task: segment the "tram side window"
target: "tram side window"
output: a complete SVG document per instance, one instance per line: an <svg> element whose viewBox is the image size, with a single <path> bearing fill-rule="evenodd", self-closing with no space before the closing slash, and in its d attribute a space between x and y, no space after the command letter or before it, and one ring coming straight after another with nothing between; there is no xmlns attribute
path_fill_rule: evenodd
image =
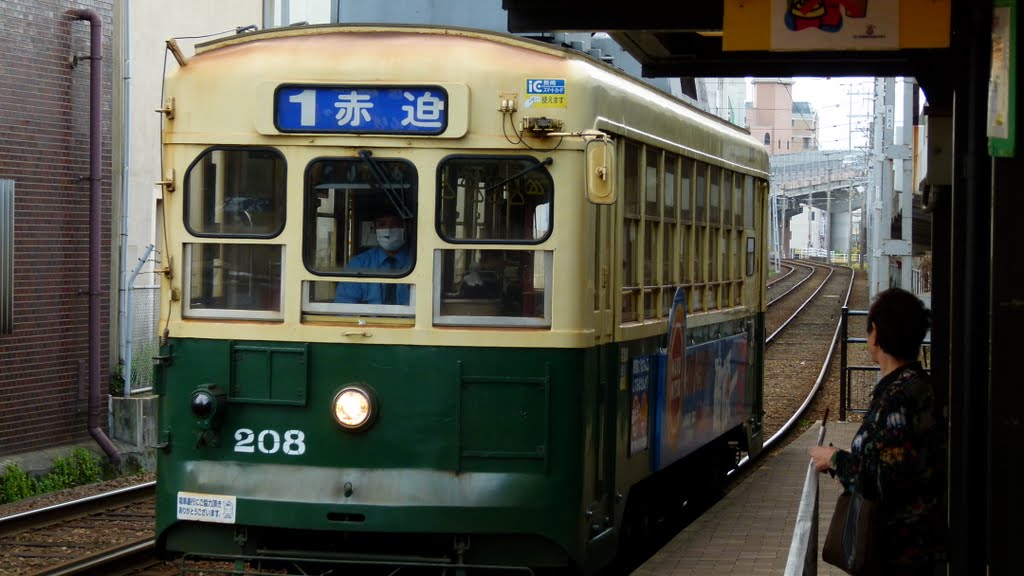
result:
<svg viewBox="0 0 1024 576"><path fill-rule="evenodd" d="M707 194L707 164L698 161L696 164L696 173L695 180L696 182L694 200L695 214L695 223L699 226L706 225L707 219L705 207Z"/></svg>
<svg viewBox="0 0 1024 576"><path fill-rule="evenodd" d="M197 236L272 237L282 232L285 221L285 196L286 186L285 161L278 151L261 148L212 148L205 151L189 168L185 178L186 187L184 204L185 224L190 233Z"/></svg>
<svg viewBox="0 0 1024 576"><path fill-rule="evenodd" d="M316 159L307 169L304 202L303 256L305 267L315 274L333 278L303 283L303 312L317 314L350 314L379 316L409 316L413 315L414 289L413 284L399 281L413 270L415 263L417 175L414 165L404 160L377 159L369 155L356 158Z"/></svg>
<svg viewBox="0 0 1024 576"><path fill-rule="evenodd" d="M744 198L743 205L744 227L747 229L754 229L754 179L750 176L746 176L744 182L744 189L743 194Z"/></svg>
<svg viewBox="0 0 1024 576"><path fill-rule="evenodd" d="M637 321L641 291L641 280L638 273L638 246L641 222L640 201L640 189L643 175L641 171L641 145L633 141L624 141L624 186L623 191L625 211L623 225L621 319L623 323Z"/></svg>
<svg viewBox="0 0 1024 576"><path fill-rule="evenodd" d="M553 181L546 164L532 157L452 156L442 161L438 170L437 205L436 224L439 235L445 240L456 243L485 241L534 244L542 242L549 236L552 226Z"/></svg>
<svg viewBox="0 0 1024 576"><path fill-rule="evenodd" d="M665 152L664 163L664 201L663 224L662 261L662 306L663 314L667 317L669 313L676 286L679 282L678 274L675 267L678 260L677 254L679 243L677 238L678 230L678 204L676 200L678 183L677 174L678 156Z"/></svg>
<svg viewBox="0 0 1024 576"><path fill-rule="evenodd" d="M692 215L691 211L693 191L693 175L694 163L691 159L683 157L681 161L680 178L681 183L680 206L680 217L683 222L688 223L692 222Z"/></svg>
<svg viewBox="0 0 1024 576"><path fill-rule="evenodd" d="M717 226L721 224L720 201L720 197L722 170L717 166L711 166L710 173L709 216L710 222L712 226Z"/></svg>
<svg viewBox="0 0 1024 576"><path fill-rule="evenodd" d="M693 277L691 271L691 261L692 251L690 247L693 226L691 225L692 221L693 173L694 163L690 158L682 157L680 165L680 182L679 211L681 224L679 238L680 278L683 283L690 283Z"/></svg>
<svg viewBox="0 0 1024 576"><path fill-rule="evenodd" d="M645 181L643 274L644 298L644 319L656 318L658 313L659 290L658 271L658 246L661 229L661 211L659 198L661 190L661 183L659 177L659 168L661 151L647 145L645 152Z"/></svg>
<svg viewBox="0 0 1024 576"><path fill-rule="evenodd" d="M736 173L734 181L734 191L732 195L734 199L734 217L733 224L738 230L743 226L744 222L743 216L744 212L744 204L743 189L744 181L751 177Z"/></svg>
<svg viewBox="0 0 1024 576"><path fill-rule="evenodd" d="M741 177L730 171L726 170L724 173L724 177L722 195L722 204L723 226L730 228L733 226L733 217L732 212L733 208L734 188L733 180Z"/></svg>

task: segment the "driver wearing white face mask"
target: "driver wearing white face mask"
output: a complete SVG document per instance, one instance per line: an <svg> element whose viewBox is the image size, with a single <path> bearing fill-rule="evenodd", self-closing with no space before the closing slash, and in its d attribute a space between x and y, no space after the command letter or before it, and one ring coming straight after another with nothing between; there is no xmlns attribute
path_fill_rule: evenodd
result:
<svg viewBox="0 0 1024 576"><path fill-rule="evenodd" d="M386 276L407 271L411 264L409 250L406 240L406 229L403 220L393 213L384 213L375 218L375 232L378 245L367 250L351 259L346 267L347 271L358 270L376 271ZM334 302L345 303L408 305L410 289L408 284L339 282L335 294Z"/></svg>

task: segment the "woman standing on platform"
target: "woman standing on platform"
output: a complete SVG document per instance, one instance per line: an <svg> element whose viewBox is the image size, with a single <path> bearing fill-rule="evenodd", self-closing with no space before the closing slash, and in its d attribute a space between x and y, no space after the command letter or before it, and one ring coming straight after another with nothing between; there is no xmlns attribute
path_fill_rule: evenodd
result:
<svg viewBox="0 0 1024 576"><path fill-rule="evenodd" d="M881 377L872 394L871 403L849 451L827 446L814 446L809 452L817 471L830 473L850 492L858 492L866 499L878 501L883 525L882 544L883 574L933 575L939 560L944 531L940 503L944 494L944 474L946 458L944 426L929 375L918 361L921 345L931 325L931 313L917 297L906 291L895 288L879 293L867 316L867 345L871 357L880 367ZM863 479L861 487L857 485L857 478Z"/></svg>

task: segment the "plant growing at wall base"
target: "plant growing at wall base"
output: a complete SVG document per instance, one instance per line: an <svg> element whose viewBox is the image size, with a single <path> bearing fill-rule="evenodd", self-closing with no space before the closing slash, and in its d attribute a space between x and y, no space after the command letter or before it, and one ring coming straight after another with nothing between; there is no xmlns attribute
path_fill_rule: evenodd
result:
<svg viewBox="0 0 1024 576"><path fill-rule="evenodd" d="M98 482L102 480L102 467L99 457L84 448L76 448L68 456L57 458L53 463L50 471L37 480L33 478L16 464L8 465L0 479L0 503L13 502L41 494Z"/></svg>
<svg viewBox="0 0 1024 576"><path fill-rule="evenodd" d="M0 503L5 503L12 502L26 498L35 495L37 490L37 482L16 464L11 464L4 471L0 478Z"/></svg>

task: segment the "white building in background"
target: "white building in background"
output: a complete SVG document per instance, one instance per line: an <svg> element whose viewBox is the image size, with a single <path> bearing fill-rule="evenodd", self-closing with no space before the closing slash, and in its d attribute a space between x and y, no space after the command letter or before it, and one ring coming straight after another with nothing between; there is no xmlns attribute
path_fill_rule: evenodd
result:
<svg viewBox="0 0 1024 576"><path fill-rule="evenodd" d="M706 99L706 107L707 111L728 121L739 126L745 126L746 118L746 80L742 78L702 78L697 81L702 84Z"/></svg>
<svg viewBox="0 0 1024 576"><path fill-rule="evenodd" d="M825 211L803 204L801 213L792 217L789 222L789 231L790 235L788 247L791 253L795 251L824 249L827 247L826 236L828 232L826 222Z"/></svg>

